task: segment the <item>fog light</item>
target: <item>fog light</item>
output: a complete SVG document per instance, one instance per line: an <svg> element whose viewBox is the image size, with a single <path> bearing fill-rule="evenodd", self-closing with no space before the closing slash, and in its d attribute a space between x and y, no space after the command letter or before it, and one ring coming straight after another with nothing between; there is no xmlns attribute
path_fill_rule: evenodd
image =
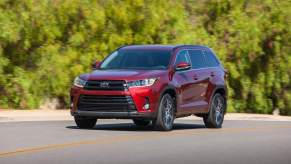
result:
<svg viewBox="0 0 291 164"><path fill-rule="evenodd" d="M148 103L144 105L144 109L148 110L150 107L150 105Z"/></svg>
<svg viewBox="0 0 291 164"><path fill-rule="evenodd" d="M143 109L148 110L150 109L149 99L147 97L145 100L145 105L144 103Z"/></svg>

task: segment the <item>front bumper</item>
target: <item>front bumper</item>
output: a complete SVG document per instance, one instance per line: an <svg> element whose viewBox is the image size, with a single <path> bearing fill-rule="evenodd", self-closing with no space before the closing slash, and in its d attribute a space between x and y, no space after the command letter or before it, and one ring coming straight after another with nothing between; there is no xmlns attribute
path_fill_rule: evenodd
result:
<svg viewBox="0 0 291 164"><path fill-rule="evenodd" d="M143 87L135 88L131 88L127 90L123 91L105 91L87 90L73 86L71 89L71 116L82 116L102 118L122 118L126 119L135 118L148 118L150 119L156 117L157 105L158 97L159 93L155 89ZM134 103L134 108L131 104L126 110L124 106L120 106L120 109L117 109L118 107L114 101L112 101L112 106L109 104L105 104L108 105L106 109L101 109L97 108L96 110L86 110L79 108L80 102L80 98L85 96L89 97L88 98L96 96L107 97L113 96L114 97L127 97L128 101ZM146 102L150 104L150 108L145 110L144 106ZM87 104L82 103L81 106L83 107ZM103 102L111 102L108 99Z"/></svg>
<svg viewBox="0 0 291 164"><path fill-rule="evenodd" d="M138 112L108 112L90 111L78 111L78 110L76 111L71 113L72 116L82 116L89 117L106 118L110 119L113 118L127 119L136 118L146 118L151 119L155 118L155 113L151 112L144 113Z"/></svg>

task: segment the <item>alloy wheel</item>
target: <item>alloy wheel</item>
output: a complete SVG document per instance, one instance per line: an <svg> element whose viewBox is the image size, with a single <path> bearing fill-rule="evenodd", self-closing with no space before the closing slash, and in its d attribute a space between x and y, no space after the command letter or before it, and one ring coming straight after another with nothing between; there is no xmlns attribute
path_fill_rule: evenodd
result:
<svg viewBox="0 0 291 164"><path fill-rule="evenodd" d="M164 99L163 106L164 110L163 114L163 118L164 124L166 127L171 127L173 123L174 118L173 113L173 105L172 101L168 98L167 97Z"/></svg>

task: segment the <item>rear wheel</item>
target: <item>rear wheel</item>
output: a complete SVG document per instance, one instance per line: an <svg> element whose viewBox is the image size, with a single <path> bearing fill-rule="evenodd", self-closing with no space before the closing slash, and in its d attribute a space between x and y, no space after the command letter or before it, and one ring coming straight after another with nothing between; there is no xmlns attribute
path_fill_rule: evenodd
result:
<svg viewBox="0 0 291 164"><path fill-rule="evenodd" d="M150 124L150 121L148 120L134 119L133 120L134 124L138 126L146 126Z"/></svg>
<svg viewBox="0 0 291 164"><path fill-rule="evenodd" d="M159 105L159 108L156 120L153 121L153 124L157 130L166 131L172 130L173 125L174 121L174 117L175 105L173 98L168 94L164 94L162 98Z"/></svg>
<svg viewBox="0 0 291 164"><path fill-rule="evenodd" d="M223 123L226 106L226 101L224 97L221 94L217 93L216 93L213 97L211 101L209 113L203 117L203 121L204 121L206 127L209 128L221 128Z"/></svg>
<svg viewBox="0 0 291 164"><path fill-rule="evenodd" d="M88 129L92 128L96 125L97 119L98 118L92 118L77 116L75 116L74 119L78 128L84 129Z"/></svg>

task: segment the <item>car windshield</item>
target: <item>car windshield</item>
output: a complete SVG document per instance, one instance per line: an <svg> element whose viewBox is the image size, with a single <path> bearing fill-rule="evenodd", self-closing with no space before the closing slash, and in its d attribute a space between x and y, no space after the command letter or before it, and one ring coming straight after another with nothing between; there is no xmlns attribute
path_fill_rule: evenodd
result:
<svg viewBox="0 0 291 164"><path fill-rule="evenodd" d="M171 52L170 50L119 50L114 52L101 63L100 69L131 69L152 70L159 70L166 69L168 65L170 60Z"/></svg>

